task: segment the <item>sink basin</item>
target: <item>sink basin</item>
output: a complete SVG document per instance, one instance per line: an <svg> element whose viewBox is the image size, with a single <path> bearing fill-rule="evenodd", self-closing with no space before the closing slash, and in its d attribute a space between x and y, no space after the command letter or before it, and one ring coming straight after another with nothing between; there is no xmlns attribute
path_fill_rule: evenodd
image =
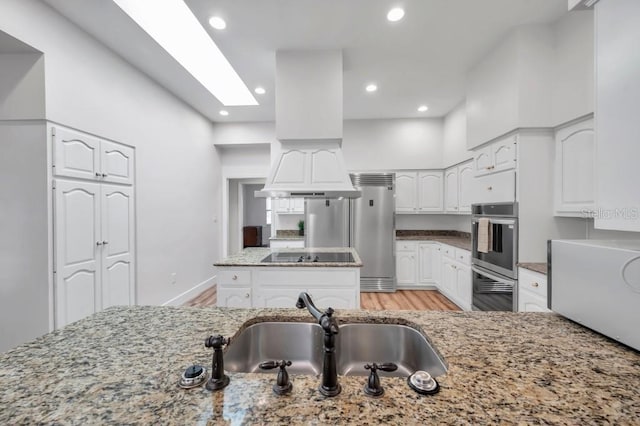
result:
<svg viewBox="0 0 640 426"><path fill-rule="evenodd" d="M268 372L259 368L259 364L265 361L278 360L290 360L293 364L286 370L291 374L311 374L316 375L321 373L323 362L323 330L318 324L308 323L280 322L261 322L248 327L239 335L232 339L224 356L224 362L225 370L233 372Z"/></svg>
<svg viewBox="0 0 640 426"><path fill-rule="evenodd" d="M435 377L445 374L447 370L444 362L424 336L413 328L403 325L388 324L353 323L340 325L340 331L336 338L337 371L339 375L351 375L366 376L369 372L363 368L366 363L375 362L393 362L399 366L395 372L378 372L382 376L406 377L418 370L425 370ZM289 360L293 363L287 370L292 374L305 374L318 375L322 373L323 357L323 330L318 324L312 323L278 322L261 322L248 327L232 340L225 354L225 370L232 372L267 372L259 368L260 362L274 360Z"/></svg>
<svg viewBox="0 0 640 426"><path fill-rule="evenodd" d="M403 325L358 323L341 325L336 344L338 375L368 375L369 371L364 369L365 364L373 362L379 363L392 362L398 366L397 370L393 372L378 371L380 376L408 377L417 370L428 371L434 378L444 374L447 370L444 362L423 335L413 328Z"/></svg>

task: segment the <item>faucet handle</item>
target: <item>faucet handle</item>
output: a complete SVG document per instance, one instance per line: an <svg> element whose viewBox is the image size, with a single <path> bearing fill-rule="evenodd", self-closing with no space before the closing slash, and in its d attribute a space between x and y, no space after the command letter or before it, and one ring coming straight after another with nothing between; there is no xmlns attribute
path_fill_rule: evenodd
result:
<svg viewBox="0 0 640 426"><path fill-rule="evenodd" d="M397 370L398 366L394 363L372 363L370 364L366 364L364 368L371 371L366 384L364 387L364 393L369 396L375 397L379 397L384 394L384 390L380 383L380 380L378 375L377 370L385 371L389 372Z"/></svg>
<svg viewBox="0 0 640 426"><path fill-rule="evenodd" d="M292 362L288 360L284 360L280 361L268 361L260 363L259 366L262 369L268 370L280 367L277 377L276 383L272 388L275 394L279 395L283 395L287 394L291 392L292 387L286 367L291 366Z"/></svg>
<svg viewBox="0 0 640 426"><path fill-rule="evenodd" d="M231 342L229 338L225 338L221 335L217 334L219 335L214 335L210 336L206 339L205 340L205 347L209 348L220 349L225 345L227 345Z"/></svg>
<svg viewBox="0 0 640 426"><path fill-rule="evenodd" d="M335 311L334 310L333 308L329 307L325 310L325 315L328 315L326 316L331 317Z"/></svg>

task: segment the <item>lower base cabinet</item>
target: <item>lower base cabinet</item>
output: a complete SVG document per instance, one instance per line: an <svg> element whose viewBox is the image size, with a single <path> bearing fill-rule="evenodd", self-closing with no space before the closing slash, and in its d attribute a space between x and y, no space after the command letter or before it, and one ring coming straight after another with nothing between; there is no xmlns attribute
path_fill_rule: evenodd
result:
<svg viewBox="0 0 640 426"><path fill-rule="evenodd" d="M518 312L551 312L547 307L547 277L543 274L538 273L524 268L519 268L518 273Z"/></svg>
<svg viewBox="0 0 640 426"><path fill-rule="evenodd" d="M330 307L340 309L355 309L360 308L360 273L359 268L282 267L264 268L257 267L235 268L219 267L218 299L217 306L222 307L247 308L294 308L300 292L308 292L317 306L323 308Z"/></svg>
<svg viewBox="0 0 640 426"><path fill-rule="evenodd" d="M396 260L396 274L399 289L413 289L436 288L443 294L463 310L471 310L472 300L472 288L469 251L432 241L397 241Z"/></svg>

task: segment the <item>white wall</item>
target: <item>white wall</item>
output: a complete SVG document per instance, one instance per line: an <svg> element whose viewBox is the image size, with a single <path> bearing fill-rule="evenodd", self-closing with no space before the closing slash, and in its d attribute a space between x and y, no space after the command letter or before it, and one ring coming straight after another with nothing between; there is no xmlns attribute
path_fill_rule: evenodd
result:
<svg viewBox="0 0 640 426"><path fill-rule="evenodd" d="M443 119L378 119L376 120L345 120L342 148L347 168L354 171L398 169L419 169L442 168L442 153Z"/></svg>
<svg viewBox="0 0 640 426"><path fill-rule="evenodd" d="M0 53L0 119L5 120L28 119L45 119L45 112L44 59L41 53L20 53L4 54Z"/></svg>
<svg viewBox="0 0 640 426"><path fill-rule="evenodd" d="M467 151L467 130L466 107L466 102L462 102L444 117L443 134L443 167L448 167L465 161L471 159L473 155L472 151Z"/></svg>
<svg viewBox="0 0 640 426"><path fill-rule="evenodd" d="M594 112L594 13L589 10L571 12L565 15L553 24L556 48L554 58L552 104L552 123L556 126L590 113Z"/></svg>
<svg viewBox="0 0 640 426"><path fill-rule="evenodd" d="M45 61L46 117L52 121L131 145L136 147L137 258L138 300L139 304L158 304L166 302L199 284L212 278L214 270L211 264L218 257L220 225L213 220L220 215L220 185L218 155L212 146L213 130L209 121L145 76L43 3L35 0L3 0L0 26L1 30L43 52ZM169 276L176 272L177 284L171 286Z"/></svg>
<svg viewBox="0 0 640 426"><path fill-rule="evenodd" d="M275 122L232 122L230 123L215 123L214 127L213 142L216 146L228 145L251 144L270 144L276 140L275 131Z"/></svg>
<svg viewBox="0 0 640 426"><path fill-rule="evenodd" d="M49 329L49 281L47 231L48 226L47 205L47 151L44 143L46 127L44 122L0 122L0 226L0 352L46 333Z"/></svg>
<svg viewBox="0 0 640 426"><path fill-rule="evenodd" d="M470 233L471 231L471 219L470 215L408 215L398 214L396 217L396 230L455 230Z"/></svg>

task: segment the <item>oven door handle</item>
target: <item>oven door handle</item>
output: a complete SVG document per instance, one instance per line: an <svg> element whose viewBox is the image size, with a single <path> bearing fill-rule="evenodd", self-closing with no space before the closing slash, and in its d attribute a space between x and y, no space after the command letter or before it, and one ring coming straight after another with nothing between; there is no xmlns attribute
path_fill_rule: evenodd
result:
<svg viewBox="0 0 640 426"><path fill-rule="evenodd" d="M491 224L505 225L515 225L516 221L517 220L511 219L493 219L489 218L489 220ZM472 224L474 224L478 223L478 220L472 220Z"/></svg>
<svg viewBox="0 0 640 426"><path fill-rule="evenodd" d="M471 266L472 271L498 282L515 286L516 282L515 280L507 279L509 278L499 277L488 272L475 266Z"/></svg>

